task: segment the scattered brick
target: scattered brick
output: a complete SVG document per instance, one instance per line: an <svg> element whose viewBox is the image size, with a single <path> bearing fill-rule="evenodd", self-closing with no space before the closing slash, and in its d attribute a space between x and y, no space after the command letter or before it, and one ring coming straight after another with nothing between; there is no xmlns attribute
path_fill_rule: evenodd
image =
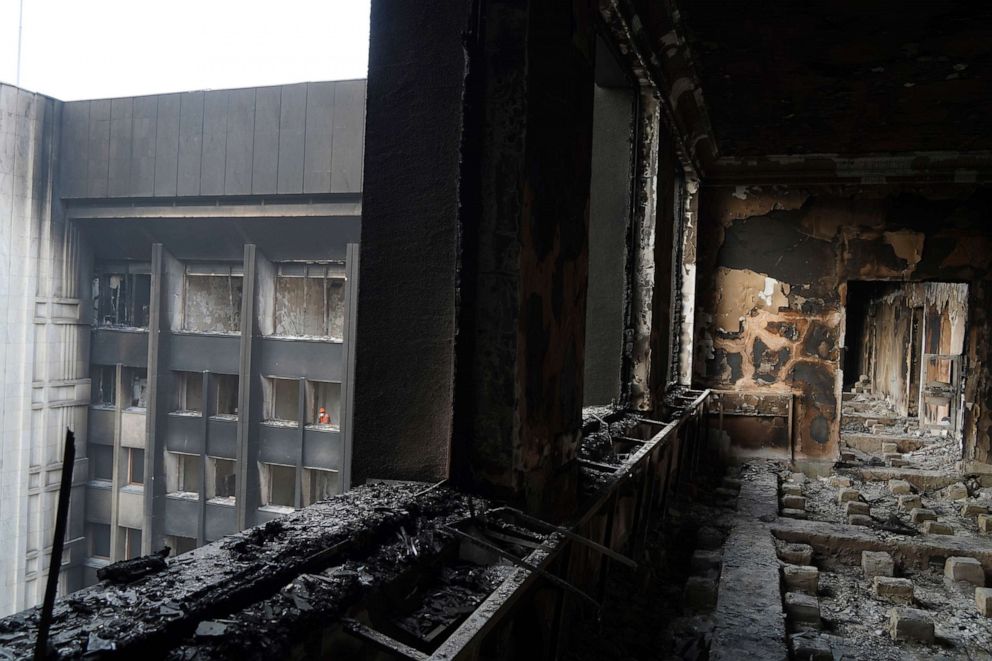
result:
<svg viewBox="0 0 992 661"><path fill-rule="evenodd" d="M791 484L783 484L781 490L783 495L802 496L802 489L799 485Z"/></svg>
<svg viewBox="0 0 992 661"><path fill-rule="evenodd" d="M985 577L984 570L981 564L977 559L969 557L950 557L945 562L944 577L956 582L959 581L968 583L980 587L985 587Z"/></svg>
<svg viewBox="0 0 992 661"><path fill-rule="evenodd" d="M861 563L862 569L866 578L872 578L876 576L882 576L891 577L894 572L894 561L892 557L889 553L882 551L877 552L869 551L863 551Z"/></svg>
<svg viewBox="0 0 992 661"><path fill-rule="evenodd" d="M937 515L933 510L921 508L915 508L910 513L911 522L918 525L928 521L937 521Z"/></svg>
<svg viewBox="0 0 992 661"><path fill-rule="evenodd" d="M804 565L810 565L812 561L813 551L812 547L808 544L794 543L787 543L781 545L778 549L778 557L783 561L791 564Z"/></svg>
<svg viewBox="0 0 992 661"><path fill-rule="evenodd" d="M969 502L962 505L961 516L968 517L976 516L980 514L988 514L988 507L982 504L973 502Z"/></svg>
<svg viewBox="0 0 992 661"><path fill-rule="evenodd" d="M722 556L720 552L715 550L696 550L691 559L691 568L695 571L703 571L711 569L719 568L722 560Z"/></svg>
<svg viewBox="0 0 992 661"><path fill-rule="evenodd" d="M907 511L911 511L922 507L922 502L919 495L911 494L909 495L903 495L898 497L898 502L900 509Z"/></svg>
<svg viewBox="0 0 992 661"><path fill-rule="evenodd" d="M931 520L923 523L923 530L924 534L945 535L953 535L954 531L952 527L946 524Z"/></svg>
<svg viewBox="0 0 992 661"><path fill-rule="evenodd" d="M897 578L886 576L875 576L873 580L873 588L875 596L893 602L907 604L912 604L914 597L914 586L911 580L904 578Z"/></svg>
<svg viewBox="0 0 992 661"><path fill-rule="evenodd" d="M782 511L782 516L789 518L800 519L807 519L809 514L804 510L798 509L784 508Z"/></svg>
<svg viewBox="0 0 992 661"><path fill-rule="evenodd" d="M895 640L913 640L926 643L932 643L934 639L934 625L927 613L913 608L900 607L890 610L889 634Z"/></svg>
<svg viewBox="0 0 992 661"><path fill-rule="evenodd" d="M820 626L820 611L818 599L814 596L798 592L788 592L785 596L785 609L788 616L794 621L816 626Z"/></svg>
<svg viewBox="0 0 992 661"><path fill-rule="evenodd" d="M805 510L806 508L806 498L801 496L789 495L785 495L781 500L783 507L788 509Z"/></svg>
<svg viewBox="0 0 992 661"><path fill-rule="evenodd" d="M984 514L979 514L977 519L978 527L979 531L987 534L992 532L992 515Z"/></svg>
<svg viewBox="0 0 992 661"><path fill-rule="evenodd" d="M980 587L975 589L975 598L979 613L985 617L992 617L992 588Z"/></svg>
<svg viewBox="0 0 992 661"><path fill-rule="evenodd" d="M857 514L853 514L848 516L848 522L850 525L854 525L867 527L871 527L874 522L872 518L867 515Z"/></svg>
<svg viewBox="0 0 992 661"><path fill-rule="evenodd" d="M710 609L716 604L717 590L717 584L715 580L707 577L695 576L690 576L687 580L684 592L684 603L691 608L698 610L705 610Z"/></svg>
<svg viewBox="0 0 992 661"><path fill-rule="evenodd" d="M852 488L841 488L838 494L838 503L842 504L849 501L860 500L860 492Z"/></svg>
<svg viewBox="0 0 992 661"><path fill-rule="evenodd" d="M832 476L829 480L829 485L833 487L842 488L851 487L852 483L850 478L841 476Z"/></svg>
<svg viewBox="0 0 992 661"><path fill-rule="evenodd" d="M785 584L790 591L798 591L813 595L817 594L819 573L816 566L783 565L783 575Z"/></svg>
<svg viewBox="0 0 992 661"><path fill-rule="evenodd" d="M964 483L959 482L948 486L944 491L944 497L949 500L960 500L968 497L969 495L967 487Z"/></svg>
<svg viewBox="0 0 992 661"><path fill-rule="evenodd" d="M897 479L891 479L888 483L888 487L891 493L895 495L903 495L912 493L912 487L908 481Z"/></svg>
<svg viewBox="0 0 992 661"><path fill-rule="evenodd" d="M844 513L848 516L855 514L868 515L870 511L870 507L867 503L860 501L849 501L844 504Z"/></svg>

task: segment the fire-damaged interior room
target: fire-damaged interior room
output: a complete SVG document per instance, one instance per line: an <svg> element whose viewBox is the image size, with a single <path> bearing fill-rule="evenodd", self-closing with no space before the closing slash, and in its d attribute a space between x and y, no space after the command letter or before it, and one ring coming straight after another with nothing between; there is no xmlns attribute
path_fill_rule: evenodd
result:
<svg viewBox="0 0 992 661"><path fill-rule="evenodd" d="M992 5L979 1L455 0L371 0L367 78L63 101L16 85L0 83L0 520L0 658L458 660L992 660Z"/></svg>

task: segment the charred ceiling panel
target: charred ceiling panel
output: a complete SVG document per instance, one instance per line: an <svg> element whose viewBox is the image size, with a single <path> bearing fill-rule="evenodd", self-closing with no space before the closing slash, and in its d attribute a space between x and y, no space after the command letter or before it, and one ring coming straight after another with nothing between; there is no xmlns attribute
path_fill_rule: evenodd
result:
<svg viewBox="0 0 992 661"><path fill-rule="evenodd" d="M969 357L965 415L965 438L972 455L989 458L992 411L985 411L981 393L989 394L989 334L984 325L984 309L988 309L990 263L988 230L983 224L991 213L988 190L961 187L918 187L912 196L892 187L704 187L700 207L699 257L700 271L696 318L695 378L708 386L750 392L794 392L796 396L794 437L798 456L835 458L838 444L841 355L844 321L842 291L849 280L917 281L922 280L969 281L971 307L984 307L967 335ZM885 326L895 333L909 322L907 314Z"/></svg>

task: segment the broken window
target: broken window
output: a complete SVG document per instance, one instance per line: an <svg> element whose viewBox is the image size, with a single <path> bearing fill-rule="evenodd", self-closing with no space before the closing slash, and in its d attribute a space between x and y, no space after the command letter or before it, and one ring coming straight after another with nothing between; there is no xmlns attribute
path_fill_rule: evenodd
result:
<svg viewBox="0 0 992 661"><path fill-rule="evenodd" d="M188 265L186 269L183 323L183 330L195 332L218 333L236 333L240 331L241 315L242 281L241 266Z"/></svg>
<svg viewBox="0 0 992 661"><path fill-rule="evenodd" d="M325 426L331 428L338 428L340 423L340 412L341 384L329 382L313 381L306 382L307 390L306 424Z"/></svg>
<svg viewBox="0 0 992 661"><path fill-rule="evenodd" d="M197 548L197 542L195 538L179 536L165 536L165 544L170 547L172 556L174 556L189 552Z"/></svg>
<svg viewBox="0 0 992 661"><path fill-rule="evenodd" d="M273 377L263 377L264 415L264 421L272 423L297 425L299 421L299 380Z"/></svg>
<svg viewBox="0 0 992 661"><path fill-rule="evenodd" d="M129 367L124 369L122 380L122 385L126 389L124 402L127 408L139 408L144 409L147 405L147 370L144 368L135 368Z"/></svg>
<svg viewBox="0 0 992 661"><path fill-rule="evenodd" d="M148 264L130 265L126 263L102 266L98 265L92 283L92 292L95 323L99 326L148 328L149 323L150 297L150 287L151 281Z"/></svg>
<svg viewBox="0 0 992 661"><path fill-rule="evenodd" d="M90 480L101 480L112 481L113 477L113 448L110 446L95 444L90 444L88 448L90 475Z"/></svg>
<svg viewBox="0 0 992 661"><path fill-rule="evenodd" d="M94 405L111 407L115 406L116 390L116 366L93 365L91 368L91 401Z"/></svg>
<svg viewBox="0 0 992 661"><path fill-rule="evenodd" d="M202 414L203 402L203 374L196 372L176 372L176 396L175 411L180 413L193 414Z"/></svg>
<svg viewBox="0 0 992 661"><path fill-rule="evenodd" d="M296 469L292 466L273 464L261 464L260 468L262 491L262 506L274 506L291 508L295 506L295 491Z"/></svg>
<svg viewBox="0 0 992 661"><path fill-rule="evenodd" d="M303 473L303 505L308 506L314 503L340 494L339 472L331 470L304 468Z"/></svg>
<svg viewBox="0 0 992 661"><path fill-rule="evenodd" d="M275 287L274 328L276 335L301 337L342 338L344 323L344 273L343 264L292 264L279 264Z"/></svg>
<svg viewBox="0 0 992 661"><path fill-rule="evenodd" d="M111 555L111 528L109 524L89 523L87 526L87 536L89 543L89 555L95 558L105 559L109 559Z"/></svg>
<svg viewBox="0 0 992 661"><path fill-rule="evenodd" d="M233 503L236 496L236 464L235 460L208 457L209 470L208 474L207 495L208 499L228 499Z"/></svg>
<svg viewBox="0 0 992 661"><path fill-rule="evenodd" d="M140 556L141 554L142 531L139 529L123 527L125 543L124 557L128 559Z"/></svg>
<svg viewBox="0 0 992 661"><path fill-rule="evenodd" d="M137 448L127 448L128 466L127 483L131 485L144 485L144 450Z"/></svg>
<svg viewBox="0 0 992 661"><path fill-rule="evenodd" d="M168 492L176 495L192 497L197 496L200 490L200 455L171 452L167 452L166 456L167 466L167 486Z"/></svg>
<svg viewBox="0 0 992 661"><path fill-rule="evenodd" d="M216 392L216 415L233 417L237 415L238 411L238 401L239 379L238 375L215 374Z"/></svg>

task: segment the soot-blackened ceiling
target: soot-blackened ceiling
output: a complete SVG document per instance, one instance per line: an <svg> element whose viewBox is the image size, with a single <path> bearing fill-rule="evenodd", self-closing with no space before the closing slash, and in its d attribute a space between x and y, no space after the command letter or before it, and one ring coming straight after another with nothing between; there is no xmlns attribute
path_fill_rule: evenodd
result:
<svg viewBox="0 0 992 661"><path fill-rule="evenodd" d="M738 156L821 153L857 154L916 151L967 151L992 149L992 2L879 2L852 0L729 2L722 0L680 0L681 25L690 46L721 155Z"/></svg>

